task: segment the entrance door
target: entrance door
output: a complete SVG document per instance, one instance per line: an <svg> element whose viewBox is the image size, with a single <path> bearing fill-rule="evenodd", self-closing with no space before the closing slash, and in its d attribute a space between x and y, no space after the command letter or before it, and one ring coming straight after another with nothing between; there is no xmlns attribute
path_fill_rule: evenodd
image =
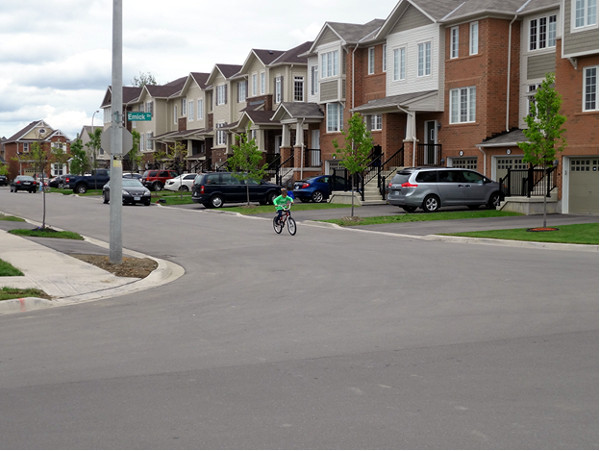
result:
<svg viewBox="0 0 600 451"><path fill-rule="evenodd" d="M320 150L320 130L312 130L311 135L311 149L316 150ZM310 164L311 167L317 167L321 165L321 159L320 152L312 151L310 158L311 159Z"/></svg>
<svg viewBox="0 0 600 451"><path fill-rule="evenodd" d="M424 161L425 165L434 165L437 161L436 148L435 144L437 143L437 132L436 121L425 121L424 125L425 133L425 150Z"/></svg>

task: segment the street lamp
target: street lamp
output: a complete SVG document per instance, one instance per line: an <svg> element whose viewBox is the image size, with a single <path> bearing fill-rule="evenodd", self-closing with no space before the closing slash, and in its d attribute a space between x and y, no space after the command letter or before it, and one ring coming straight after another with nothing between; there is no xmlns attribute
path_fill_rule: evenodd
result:
<svg viewBox="0 0 600 451"><path fill-rule="evenodd" d="M100 110L95 110L92 116L91 125L91 133L89 133L90 139L94 133L94 118L96 114L100 112ZM94 169L95 169L97 165L96 158L96 151L95 147L92 148L93 154L93 161Z"/></svg>

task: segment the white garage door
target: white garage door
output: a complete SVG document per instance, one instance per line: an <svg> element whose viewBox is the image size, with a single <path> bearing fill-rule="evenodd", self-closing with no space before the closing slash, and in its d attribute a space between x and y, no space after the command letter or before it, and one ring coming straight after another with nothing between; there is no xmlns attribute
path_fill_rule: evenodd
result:
<svg viewBox="0 0 600 451"><path fill-rule="evenodd" d="M571 158L569 168L569 205L568 209L571 214L599 214L599 187L598 164L598 157L592 157L590 158Z"/></svg>

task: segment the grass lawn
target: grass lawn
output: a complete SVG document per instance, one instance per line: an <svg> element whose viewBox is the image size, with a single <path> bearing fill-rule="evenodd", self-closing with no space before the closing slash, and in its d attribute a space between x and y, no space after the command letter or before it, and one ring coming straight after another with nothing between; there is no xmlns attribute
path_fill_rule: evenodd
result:
<svg viewBox="0 0 600 451"><path fill-rule="evenodd" d="M25 220L21 218L14 216L9 216L2 214L0 214L0 220L18 222L25 222Z"/></svg>
<svg viewBox="0 0 600 451"><path fill-rule="evenodd" d="M275 214L275 209L273 205L256 205L255 203L251 203L250 207L246 206L224 207L219 210L236 212L247 215L253 215L267 213L271 213ZM294 203L292 210L293 211L319 210L324 209L349 208L348 204L320 203Z"/></svg>
<svg viewBox="0 0 600 451"><path fill-rule="evenodd" d="M13 266L9 263L5 261L0 259L0 277L2 277L23 276L24 274L18 269Z"/></svg>
<svg viewBox="0 0 600 451"><path fill-rule="evenodd" d="M51 298L44 292L38 289L32 289L34 288L26 289L19 289L8 287L2 287L0 290L0 301L5 300L11 299L15 299L27 297L35 297L49 299Z"/></svg>
<svg viewBox="0 0 600 451"><path fill-rule="evenodd" d="M66 231L58 231L48 228L43 229L14 229L9 231L9 233L22 236L28 236L48 238L58 238L79 240L83 240L83 237L79 234L74 232Z"/></svg>
<svg viewBox="0 0 600 451"><path fill-rule="evenodd" d="M559 226L557 231L537 232L531 232L526 229L492 230L490 231L472 232L466 232L446 235L485 238L539 242L558 243L565 243L595 245L599 244L599 223L590 223L588 224L581 224L565 225Z"/></svg>
<svg viewBox="0 0 600 451"><path fill-rule="evenodd" d="M345 218L325 220L322 222L327 222L337 224L341 226L370 225L378 224L397 223L443 220L456 220L493 217L512 216L521 216L521 214L512 212L498 211L491 209L489 210L477 210L455 211L428 213L409 213L397 215L382 216L359 218Z"/></svg>

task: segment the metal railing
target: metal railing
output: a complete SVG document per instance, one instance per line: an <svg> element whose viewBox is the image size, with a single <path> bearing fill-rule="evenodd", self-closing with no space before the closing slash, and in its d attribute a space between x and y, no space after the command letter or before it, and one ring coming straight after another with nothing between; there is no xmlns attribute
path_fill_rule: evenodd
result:
<svg viewBox="0 0 600 451"><path fill-rule="evenodd" d="M304 149L303 156L303 167L322 167L321 154L321 149L312 149L306 148L308 149Z"/></svg>
<svg viewBox="0 0 600 451"><path fill-rule="evenodd" d="M441 144L428 144L418 143L415 156L415 166L439 166L441 159Z"/></svg>
<svg viewBox="0 0 600 451"><path fill-rule="evenodd" d="M524 196L528 197L535 196L543 196L550 197L550 193L557 185L557 166L549 168L535 168L531 167L527 169L514 170L509 168L506 176L498 181L503 189L505 197L514 196Z"/></svg>
<svg viewBox="0 0 600 451"><path fill-rule="evenodd" d="M379 154L375 156L369 164L369 168L365 175L361 180L362 187L361 185L362 200L364 201L364 186L377 177L377 185L379 192L385 201L385 186L387 177L384 175L383 171L394 167L403 166L404 162L404 146L403 146L399 149L386 160L382 162L383 155Z"/></svg>

